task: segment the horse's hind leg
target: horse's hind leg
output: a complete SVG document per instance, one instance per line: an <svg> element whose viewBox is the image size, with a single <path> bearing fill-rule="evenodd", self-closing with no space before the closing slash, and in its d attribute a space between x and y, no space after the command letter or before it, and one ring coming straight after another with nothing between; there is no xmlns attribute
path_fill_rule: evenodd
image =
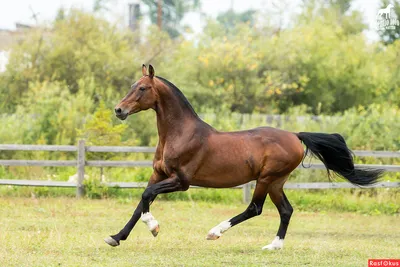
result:
<svg viewBox="0 0 400 267"><path fill-rule="evenodd" d="M283 191L283 184L286 180L285 178L282 184L282 182L276 185L271 184L271 186L269 190L270 198L277 208L280 215L280 225L276 236L274 240L270 244L263 247L262 249L274 250L278 249L282 249L283 245L283 241L285 237L291 216L293 212L293 209L286 196Z"/></svg>
<svg viewBox="0 0 400 267"><path fill-rule="evenodd" d="M213 240L217 239L226 231L230 228L244 221L253 217L261 214L263 206L267 193L268 184L263 183L257 182L251 202L246 210L242 213L234 217L229 220L221 222L221 223L210 230L207 236L207 240Z"/></svg>

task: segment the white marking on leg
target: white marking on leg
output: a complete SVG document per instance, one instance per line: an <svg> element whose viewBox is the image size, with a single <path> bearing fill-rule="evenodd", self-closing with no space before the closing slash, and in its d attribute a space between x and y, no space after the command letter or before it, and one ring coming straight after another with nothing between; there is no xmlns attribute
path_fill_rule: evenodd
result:
<svg viewBox="0 0 400 267"><path fill-rule="evenodd" d="M212 240L218 239L222 234L230 228L231 228L231 223L228 221L224 221L210 230L207 236L207 239Z"/></svg>
<svg viewBox="0 0 400 267"><path fill-rule="evenodd" d="M271 244L265 246L261 249L263 250L267 249L268 250L278 250L283 248L283 243L284 239L280 239L279 236L276 236L274 240L271 243Z"/></svg>
<svg viewBox="0 0 400 267"><path fill-rule="evenodd" d="M141 218L143 222L147 225L150 231L152 231L156 228L157 228L159 224L158 223L154 218L150 212L148 212L143 214L142 214Z"/></svg>

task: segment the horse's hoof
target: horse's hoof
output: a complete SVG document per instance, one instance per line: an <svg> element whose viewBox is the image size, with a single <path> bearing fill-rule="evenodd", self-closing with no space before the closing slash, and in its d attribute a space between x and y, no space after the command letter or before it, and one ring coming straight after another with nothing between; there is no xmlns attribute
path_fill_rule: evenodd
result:
<svg viewBox="0 0 400 267"><path fill-rule="evenodd" d="M159 226L158 224L153 230L151 230L152 235L155 237L158 235L160 227Z"/></svg>
<svg viewBox="0 0 400 267"><path fill-rule="evenodd" d="M209 240L215 240L219 239L222 235L222 233L226 232L231 226L231 222L229 221L223 221L218 225L213 228L209 231L206 239Z"/></svg>
<svg viewBox="0 0 400 267"><path fill-rule="evenodd" d="M262 246L262 250L279 250L283 248L283 242L284 240L279 238L277 235L274 240L271 242L272 243L263 247Z"/></svg>
<svg viewBox="0 0 400 267"><path fill-rule="evenodd" d="M267 245L263 247L262 246L262 250L271 250L269 251L275 250L279 250L283 248L281 247L279 247L272 244L268 244L270 245Z"/></svg>
<svg viewBox="0 0 400 267"><path fill-rule="evenodd" d="M216 240L220 238L220 236L214 233L208 233L208 234L206 238L208 240Z"/></svg>
<svg viewBox="0 0 400 267"><path fill-rule="evenodd" d="M120 245L120 243L111 237L108 237L103 240L109 245L115 247Z"/></svg>

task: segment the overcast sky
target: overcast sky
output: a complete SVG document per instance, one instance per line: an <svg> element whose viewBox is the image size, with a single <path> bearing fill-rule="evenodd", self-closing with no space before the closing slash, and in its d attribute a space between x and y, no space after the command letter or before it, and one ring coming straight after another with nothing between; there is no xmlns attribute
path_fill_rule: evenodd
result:
<svg viewBox="0 0 400 267"><path fill-rule="evenodd" d="M30 24L34 24L31 8L38 14L38 18L41 23L52 20L54 18L59 7L63 7L67 8L72 7L81 8L89 11L92 10L93 0L0 0L0 29L15 29L15 22L20 22ZM271 2L279 3L279 1L263 0L201 0L202 6L202 11L208 15L215 16L219 13L228 10L232 4L236 11L243 11L251 8L263 11L272 9ZM375 28L375 20L380 0L354 0L352 8L361 11L364 16L364 20L371 28ZM113 1L111 12L108 17L112 20L118 19L122 21L127 20L127 7L128 3L136 2L133 0L110 0ZM189 24L198 33L201 29L202 22L199 15L194 14L190 14L184 18L184 23ZM302 0L287 0L286 3L291 3L285 15L288 19L293 12L297 12ZM366 32L367 37L372 40L376 40L377 36L374 30Z"/></svg>

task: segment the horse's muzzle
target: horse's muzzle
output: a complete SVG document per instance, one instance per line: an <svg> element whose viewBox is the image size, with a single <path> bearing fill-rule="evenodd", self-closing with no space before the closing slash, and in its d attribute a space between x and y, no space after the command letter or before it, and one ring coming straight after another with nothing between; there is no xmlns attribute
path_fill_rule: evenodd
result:
<svg viewBox="0 0 400 267"><path fill-rule="evenodd" d="M121 108L116 108L115 111L116 117L120 119L120 120L124 120L128 117L129 113L128 112L124 112Z"/></svg>

